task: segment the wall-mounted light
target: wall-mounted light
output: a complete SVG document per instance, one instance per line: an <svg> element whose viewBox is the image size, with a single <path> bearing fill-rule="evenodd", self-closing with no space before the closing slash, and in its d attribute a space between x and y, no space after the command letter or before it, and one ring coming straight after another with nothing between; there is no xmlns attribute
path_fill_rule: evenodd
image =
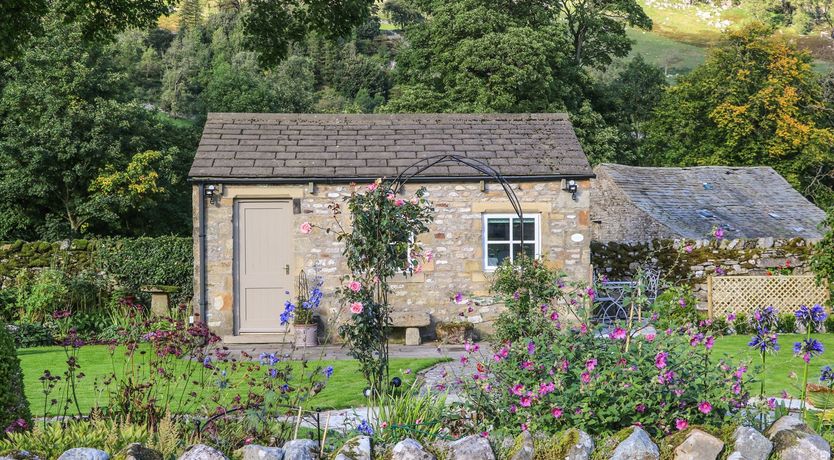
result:
<svg viewBox="0 0 834 460"><path fill-rule="evenodd" d="M577 199L578 187L575 180L570 180L562 179L562 190L571 193L571 197L575 202Z"/></svg>
<svg viewBox="0 0 834 460"><path fill-rule="evenodd" d="M217 186L212 184L205 187L205 196L209 198L211 204L216 206L219 202L222 194L222 190Z"/></svg>

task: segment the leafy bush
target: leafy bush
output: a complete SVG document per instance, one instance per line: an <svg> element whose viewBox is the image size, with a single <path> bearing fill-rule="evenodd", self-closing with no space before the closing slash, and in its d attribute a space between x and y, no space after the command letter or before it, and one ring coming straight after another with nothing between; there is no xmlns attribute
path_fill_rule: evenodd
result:
<svg viewBox="0 0 834 460"><path fill-rule="evenodd" d="M17 451L27 451L42 458L58 458L64 451L81 446L103 450L112 453L118 452L131 443L137 442L152 446L155 438L147 427L141 424L134 424L110 420L79 420L65 423L51 423L44 426L39 424L31 431L10 433L6 439L0 440L0 455L7 455Z"/></svg>
<svg viewBox="0 0 834 460"><path fill-rule="evenodd" d="M172 296L175 302L190 300L193 295L193 239L186 237L166 236L164 237L145 237L126 239L105 239L97 241L96 259L101 268L115 279L119 284L134 294L140 293L142 285L170 285L178 287L179 291Z"/></svg>
<svg viewBox="0 0 834 460"><path fill-rule="evenodd" d="M23 377L19 359L11 336L4 325L0 329L0 429L6 429L6 431L14 431L31 426L32 421L28 402L24 393Z"/></svg>
<svg viewBox="0 0 834 460"><path fill-rule="evenodd" d="M35 275L32 281L25 275L18 276L17 303L22 311L21 318L33 322L40 322L51 316L53 312L66 308L69 290L66 275L63 271L55 269L44 269Z"/></svg>
<svg viewBox="0 0 834 460"><path fill-rule="evenodd" d="M834 333L834 315L829 315L824 322L824 327L826 332L829 333Z"/></svg>
<svg viewBox="0 0 834 460"><path fill-rule="evenodd" d="M747 315L743 313L738 313L732 323L735 334L743 335L750 334L753 330L749 322Z"/></svg>
<svg viewBox="0 0 834 460"><path fill-rule="evenodd" d="M652 311L657 314L659 319L658 326L663 329L679 327L689 324L696 324L699 319L699 314L696 306L697 300L693 294L689 286L673 286L666 290L656 298L652 306Z"/></svg>
<svg viewBox="0 0 834 460"><path fill-rule="evenodd" d="M792 334L797 332L797 319L795 315L791 313L784 313L778 315L777 329L780 333L787 334Z"/></svg>
<svg viewBox="0 0 834 460"><path fill-rule="evenodd" d="M28 348L32 347L53 345L54 341L54 329L50 323L33 323L20 321L6 326L14 342L16 348Z"/></svg>

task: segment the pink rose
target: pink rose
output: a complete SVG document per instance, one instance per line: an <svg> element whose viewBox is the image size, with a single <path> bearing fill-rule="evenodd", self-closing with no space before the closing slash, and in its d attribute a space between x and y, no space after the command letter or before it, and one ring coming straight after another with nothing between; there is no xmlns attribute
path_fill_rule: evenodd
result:
<svg viewBox="0 0 834 460"><path fill-rule="evenodd" d="M375 182L370 184L367 187L368 191L372 192L376 190L378 188L378 184Z"/></svg>
<svg viewBox="0 0 834 460"><path fill-rule="evenodd" d="M355 281L351 281L348 286L350 290L354 292L358 292L361 290L362 286L361 282Z"/></svg>
<svg viewBox="0 0 834 460"><path fill-rule="evenodd" d="M300 225L300 232L304 234L307 234L311 233L313 227L312 226L309 222L305 222Z"/></svg>
<svg viewBox="0 0 834 460"><path fill-rule="evenodd" d="M400 207L404 205L405 201L402 199L399 198L395 200L395 206Z"/></svg>
<svg viewBox="0 0 834 460"><path fill-rule="evenodd" d="M354 302L350 305L350 309L353 314L360 314L362 313L364 308L362 303L360 302Z"/></svg>

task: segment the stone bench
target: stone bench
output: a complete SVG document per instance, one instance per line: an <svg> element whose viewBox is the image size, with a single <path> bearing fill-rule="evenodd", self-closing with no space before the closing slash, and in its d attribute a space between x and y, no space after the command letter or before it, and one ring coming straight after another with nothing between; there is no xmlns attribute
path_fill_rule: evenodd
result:
<svg viewBox="0 0 834 460"><path fill-rule="evenodd" d="M421 337L420 328L429 326L431 323L430 313L426 312L391 312L390 316L392 327L401 328L406 328L405 335L405 344L409 346L416 346L421 344Z"/></svg>

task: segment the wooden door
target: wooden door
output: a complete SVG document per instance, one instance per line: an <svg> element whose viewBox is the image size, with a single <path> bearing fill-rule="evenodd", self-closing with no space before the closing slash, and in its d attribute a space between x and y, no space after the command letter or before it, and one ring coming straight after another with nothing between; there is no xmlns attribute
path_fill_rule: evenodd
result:
<svg viewBox="0 0 834 460"><path fill-rule="evenodd" d="M293 245L292 205L290 201L243 200L235 202L237 207L235 226L236 252L236 278L238 305L238 333L276 333L286 331L287 327L280 324L279 316L284 309L284 302L290 298L293 287L292 269Z"/></svg>

